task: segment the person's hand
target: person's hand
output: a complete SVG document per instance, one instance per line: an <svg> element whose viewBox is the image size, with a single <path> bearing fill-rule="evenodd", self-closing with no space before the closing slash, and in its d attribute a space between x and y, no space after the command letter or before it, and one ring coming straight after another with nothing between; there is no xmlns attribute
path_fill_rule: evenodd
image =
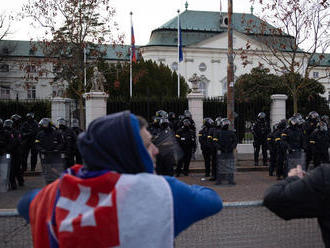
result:
<svg viewBox="0 0 330 248"><path fill-rule="evenodd" d="M298 176L299 178L303 178L306 174L307 173L303 170L302 169L301 165L297 165L297 167L290 170L288 174L288 177Z"/></svg>

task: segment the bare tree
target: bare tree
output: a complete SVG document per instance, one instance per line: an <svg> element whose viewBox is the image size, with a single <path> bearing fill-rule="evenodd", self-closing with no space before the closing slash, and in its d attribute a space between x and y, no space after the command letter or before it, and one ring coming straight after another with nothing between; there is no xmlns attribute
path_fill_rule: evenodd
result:
<svg viewBox="0 0 330 248"><path fill-rule="evenodd" d="M248 65L248 54L252 53L259 58L276 72L282 74L289 74L282 83L286 87L293 98L294 106L294 112L298 112L298 96L302 90L310 84L311 80L307 80L312 69L324 63L326 58L325 53L329 49L330 41L330 18L329 5L327 1L303 0L257 0L262 8L263 16L256 21L246 18L241 22L245 24L247 32L251 31L251 38L242 51L241 56L244 65ZM252 49L251 40L257 40L262 44L260 49ZM296 73L303 75L303 79L297 83L295 75ZM252 0L251 2L256 2L256 0Z"/></svg>
<svg viewBox="0 0 330 248"><path fill-rule="evenodd" d="M115 10L110 5L110 0L30 0L23 6L22 15L24 18L31 17L33 25L41 27L44 32L41 42L31 49L38 49L40 45L46 58L43 63L47 62L52 64L52 72L55 76L54 83L59 83L67 82L78 100L80 112L81 125L84 126L83 95L89 86L84 84L85 70L93 67L101 57L105 55L109 46L107 44L114 46L119 43L123 44L123 35L114 36L118 31L118 25L114 20ZM85 50L89 58L88 65L84 62L84 56Z"/></svg>

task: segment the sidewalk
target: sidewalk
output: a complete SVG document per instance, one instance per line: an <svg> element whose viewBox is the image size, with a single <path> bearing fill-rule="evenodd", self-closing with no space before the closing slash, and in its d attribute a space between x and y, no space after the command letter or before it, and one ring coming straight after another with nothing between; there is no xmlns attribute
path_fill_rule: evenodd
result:
<svg viewBox="0 0 330 248"><path fill-rule="evenodd" d="M276 182L276 177L268 177L268 167L259 166L261 167L250 166L249 163L242 163L243 160L240 160L235 175L235 182L238 184L234 186L223 185L219 186L214 185L214 183L207 180L203 181L201 180L204 176L204 161L192 161L190 167L191 171L189 176L178 177L178 179L188 184L195 184L210 187L215 190L225 202L261 200L264 192L270 185ZM0 193L0 210L17 208L16 207L18 200L27 192L37 188L41 188L45 185L40 168L37 167L36 173L32 173L28 171L25 175L25 185L14 191L10 191L5 193Z"/></svg>

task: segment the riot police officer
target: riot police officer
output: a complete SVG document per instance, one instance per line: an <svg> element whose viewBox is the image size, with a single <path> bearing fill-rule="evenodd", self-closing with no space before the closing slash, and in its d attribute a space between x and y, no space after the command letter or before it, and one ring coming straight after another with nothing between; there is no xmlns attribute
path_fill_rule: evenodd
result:
<svg viewBox="0 0 330 248"><path fill-rule="evenodd" d="M208 139L208 145L211 149L212 156L210 157L212 158L211 163L212 161L211 168L211 179L210 177L209 181L214 181L216 180L217 172L217 163L220 152L221 151L217 150L217 144L216 146L217 140L217 138L216 137L219 132L221 132L221 120L222 120L221 116L218 116L215 120L214 124L210 129Z"/></svg>
<svg viewBox="0 0 330 248"><path fill-rule="evenodd" d="M158 135L161 130L160 129L160 123L161 117L154 116L153 118L152 116L152 121L150 125L148 126L148 130L153 137Z"/></svg>
<svg viewBox="0 0 330 248"><path fill-rule="evenodd" d="M199 141L204 159L205 167L205 177L209 177L210 175L211 164L212 156L212 147L210 146L210 142L208 142L208 139L210 135L210 129L212 128L214 121L210 118L204 118L203 120L203 124L202 128L199 132L198 137L199 137Z"/></svg>
<svg viewBox="0 0 330 248"><path fill-rule="evenodd" d="M20 187L24 185L23 172L21 169L21 151L20 153L21 138L20 134L17 130L13 128L13 123L14 123L11 119L7 119L6 121L5 119L3 126L5 139L7 142L6 152L7 152L11 155L10 176L9 180L10 182L10 188L14 190L17 189L17 181Z"/></svg>
<svg viewBox="0 0 330 248"><path fill-rule="evenodd" d="M252 133L254 137L254 143L253 141L254 151L254 158L255 166L258 166L259 157L260 147L262 148L263 164L265 167L267 164L267 137L270 132L270 129L268 124L266 121L266 115L264 112L260 112L257 117L257 121L253 124L252 129Z"/></svg>
<svg viewBox="0 0 330 248"><path fill-rule="evenodd" d="M296 167L299 163L304 169L304 162L305 164L303 153L304 139L303 134L300 128L299 127L299 120L295 117L291 117L288 121L289 126L282 134L283 141L286 142L287 150L287 158L288 164L287 171L285 171L285 175L291 169Z"/></svg>
<svg viewBox="0 0 330 248"><path fill-rule="evenodd" d="M216 134L215 138L217 142L217 149L221 151L218 157L216 183L217 185L222 184L222 180L227 180L230 185L235 185L234 178L235 165L233 152L237 145L237 138L235 132L228 129L231 123L229 119L225 118L221 120L221 131Z"/></svg>
<svg viewBox="0 0 330 248"><path fill-rule="evenodd" d="M276 165L277 169L276 170L277 180L280 180L282 176L285 177L286 166L287 154L287 146L285 142L283 141L283 137L282 135L287 126L287 122L284 118L279 122L278 126L277 131L274 132L275 144L275 151L277 155L276 158Z"/></svg>
<svg viewBox="0 0 330 248"><path fill-rule="evenodd" d="M67 128L66 120L63 118L61 118L57 120L58 128L58 130L61 136L61 138L63 142L63 151L65 155L66 164L66 168L68 168L74 165L74 153L76 142L76 136L72 130L68 127Z"/></svg>
<svg viewBox="0 0 330 248"><path fill-rule="evenodd" d="M317 124L317 128L312 132L310 139L310 143L312 146L314 168L318 166L322 163L329 163L329 157L328 150L330 142L330 140L328 132L328 128L326 123L322 121L321 121Z"/></svg>
<svg viewBox="0 0 330 248"><path fill-rule="evenodd" d="M75 118L73 118L71 127L73 132L74 132L75 136L75 140L77 140L77 138L81 132L83 132L84 131L80 128L79 121L79 120ZM75 160L74 164L82 164L82 158L77 146L77 142L75 142L74 145L73 155Z"/></svg>
<svg viewBox="0 0 330 248"><path fill-rule="evenodd" d="M176 118L176 114L173 112L169 112L168 117L168 119L170 123L170 127L175 133L176 131L176 129L178 120Z"/></svg>
<svg viewBox="0 0 330 248"><path fill-rule="evenodd" d="M26 118L27 120L23 123L21 127L22 141L22 151L23 149L22 166L23 170L26 171L27 167L27 161L30 150L31 150L31 171L35 171L36 166L37 162L37 156L38 152L36 147L35 140L38 130L38 124L35 120L34 117L34 113L27 113Z"/></svg>
<svg viewBox="0 0 330 248"><path fill-rule="evenodd" d="M305 167L308 172L309 164L313 160L313 144L309 141L311 140L311 136L316 127L318 122L319 122L319 115L316 111L312 111L307 115L307 119L305 122L303 126L303 130L305 139L305 146L306 162Z"/></svg>
<svg viewBox="0 0 330 248"><path fill-rule="evenodd" d="M183 157L179 162L176 171L176 176L180 176L183 166L183 175L188 176L189 171L189 167L192 155L196 150L196 141L195 132L191 126L191 121L190 123L189 119L185 119L182 121L183 125L178 131L177 130L176 137L177 139L179 144L183 151Z"/></svg>
<svg viewBox="0 0 330 248"><path fill-rule="evenodd" d="M270 152L270 161L269 172L269 176L273 176L276 166L276 158L277 158L275 142L275 134L278 130L278 124L276 124L273 126L273 130L267 137L267 145Z"/></svg>
<svg viewBox="0 0 330 248"><path fill-rule="evenodd" d="M170 123L168 119L166 118L161 118L160 123L160 130L158 134L152 138L152 142L156 145L159 150L159 152L156 157L156 173L159 175L164 175L173 176L174 174L174 167L176 166L175 155L175 145L177 145L176 141L175 140L174 134L169 125Z"/></svg>

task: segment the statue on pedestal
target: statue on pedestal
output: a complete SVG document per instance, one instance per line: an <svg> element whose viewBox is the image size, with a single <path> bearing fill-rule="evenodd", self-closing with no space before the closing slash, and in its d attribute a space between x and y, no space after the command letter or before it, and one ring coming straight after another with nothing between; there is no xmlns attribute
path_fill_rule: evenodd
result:
<svg viewBox="0 0 330 248"><path fill-rule="evenodd" d="M93 69L93 77L91 78L92 86L90 91L97 92L104 92L104 85L103 85L106 80L104 75L100 72L99 72L97 67L95 66Z"/></svg>
<svg viewBox="0 0 330 248"><path fill-rule="evenodd" d="M191 78L188 79L189 83L190 81L192 86L191 89L192 87L192 93L200 93L200 86L199 88L200 81L200 77L195 73L194 73Z"/></svg>

